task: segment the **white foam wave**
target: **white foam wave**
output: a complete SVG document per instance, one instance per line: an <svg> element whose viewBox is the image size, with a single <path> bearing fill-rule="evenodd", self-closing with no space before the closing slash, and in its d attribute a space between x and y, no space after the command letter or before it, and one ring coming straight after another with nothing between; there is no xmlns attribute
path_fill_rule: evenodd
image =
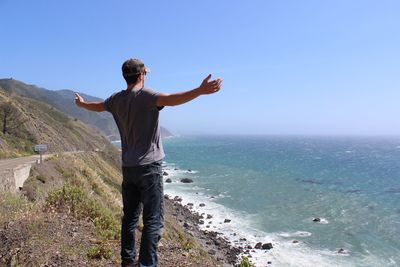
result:
<svg viewBox="0 0 400 267"><path fill-rule="evenodd" d="M329 221L325 218L321 218L319 223L322 224L329 224Z"/></svg>
<svg viewBox="0 0 400 267"><path fill-rule="evenodd" d="M329 224L329 220L325 218L319 217L317 218L310 218L310 221L312 221L317 224Z"/></svg>
<svg viewBox="0 0 400 267"><path fill-rule="evenodd" d="M164 171L167 171L168 173L175 174L195 174L199 172L197 170L185 169L181 169L175 165L165 164L163 164L164 168Z"/></svg>
<svg viewBox="0 0 400 267"><path fill-rule="evenodd" d="M276 234L279 236L287 238L298 237L308 237L312 235L312 233L305 231L295 231L297 232L280 233Z"/></svg>

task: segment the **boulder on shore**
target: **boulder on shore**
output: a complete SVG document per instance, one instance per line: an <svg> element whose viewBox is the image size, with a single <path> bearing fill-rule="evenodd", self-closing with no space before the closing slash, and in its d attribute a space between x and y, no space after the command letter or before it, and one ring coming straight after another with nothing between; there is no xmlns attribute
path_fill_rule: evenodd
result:
<svg viewBox="0 0 400 267"><path fill-rule="evenodd" d="M175 196L173 200L179 202L183 201L182 200L182 198L178 196Z"/></svg>
<svg viewBox="0 0 400 267"><path fill-rule="evenodd" d="M262 245L262 249L267 250L269 250L273 248L272 243L266 243Z"/></svg>
<svg viewBox="0 0 400 267"><path fill-rule="evenodd" d="M163 176L168 176L169 175L165 170L163 173Z"/></svg>
<svg viewBox="0 0 400 267"><path fill-rule="evenodd" d="M180 182L185 183L193 183L193 180L189 178L184 178L180 180L182 181Z"/></svg>
<svg viewBox="0 0 400 267"><path fill-rule="evenodd" d="M254 248L257 249L261 249L262 247L262 243L260 242L258 242L255 246Z"/></svg>
<svg viewBox="0 0 400 267"><path fill-rule="evenodd" d="M230 223L232 221L230 219L226 219L225 218L224 223Z"/></svg>
<svg viewBox="0 0 400 267"><path fill-rule="evenodd" d="M169 178L168 178L164 181L167 183L172 183L172 180Z"/></svg>

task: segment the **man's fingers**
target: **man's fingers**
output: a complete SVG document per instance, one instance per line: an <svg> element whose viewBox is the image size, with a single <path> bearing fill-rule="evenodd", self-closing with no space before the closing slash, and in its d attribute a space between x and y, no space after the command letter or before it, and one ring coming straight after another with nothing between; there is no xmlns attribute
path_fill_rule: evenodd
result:
<svg viewBox="0 0 400 267"><path fill-rule="evenodd" d="M211 76L211 74L209 74L204 80L204 82L208 82L210 80Z"/></svg>
<svg viewBox="0 0 400 267"><path fill-rule="evenodd" d="M203 81L202 86L205 94L211 94L217 92L221 89L221 84L223 80L220 78L218 78L214 80L210 80L212 75L210 73Z"/></svg>
<svg viewBox="0 0 400 267"><path fill-rule="evenodd" d="M77 104L81 102L84 102L83 98L77 93L75 93L75 101Z"/></svg>
<svg viewBox="0 0 400 267"><path fill-rule="evenodd" d="M213 81L212 80L211 85L214 87L220 87L222 82L222 79L218 79Z"/></svg>

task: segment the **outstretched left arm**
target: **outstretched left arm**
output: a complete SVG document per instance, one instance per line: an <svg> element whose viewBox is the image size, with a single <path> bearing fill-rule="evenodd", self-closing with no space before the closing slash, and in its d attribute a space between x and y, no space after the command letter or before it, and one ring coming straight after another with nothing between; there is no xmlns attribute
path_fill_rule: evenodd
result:
<svg viewBox="0 0 400 267"><path fill-rule="evenodd" d="M83 98L77 93L75 93L75 102L78 107L84 108L90 111L100 112L105 111L105 109L104 102L85 102Z"/></svg>

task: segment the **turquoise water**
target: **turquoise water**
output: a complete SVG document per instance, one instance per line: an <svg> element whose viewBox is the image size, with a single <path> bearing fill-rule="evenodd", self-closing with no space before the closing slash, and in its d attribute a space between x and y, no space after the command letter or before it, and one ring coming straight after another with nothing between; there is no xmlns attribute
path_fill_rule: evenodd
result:
<svg viewBox="0 0 400 267"><path fill-rule="evenodd" d="M400 138L361 138L274 137L203 136L199 137L178 137L163 140L166 153L165 168L173 182L165 185L165 192L171 196L182 195L185 201L195 203L197 211L213 215L213 219L205 222L212 229L223 233L233 242L239 243L238 238L246 238L246 244L254 245L257 241L272 242L275 248L266 253L257 252L252 254L252 260L259 266L265 266L268 261L272 261L272 266L400 266ZM194 184L183 184L178 181L185 176L194 180ZM321 224L311 221L316 217L322 218ZM225 218L233 219L230 224L222 223ZM207 203L204 208L197 207L199 203ZM344 249L344 253L337 253L340 248ZM293 243L294 239L300 243Z"/></svg>
<svg viewBox="0 0 400 267"><path fill-rule="evenodd" d="M167 155L165 161L183 170L190 169L197 172L180 174L194 179L193 185L173 189L174 184L166 185L166 191L173 190L188 196L201 192L203 196L223 196L211 200L233 211L238 211L250 220L247 227L283 238L279 242L299 240L306 244L307 248L320 254L321 264L339 263L344 265L373 266L400 266L400 139L380 138L318 138L296 137L225 137L181 137L164 140L164 145ZM325 223L317 224L311 221L315 217L321 217ZM290 264L283 259L276 258L275 263ZM341 248L345 249L346 255L335 253Z"/></svg>

